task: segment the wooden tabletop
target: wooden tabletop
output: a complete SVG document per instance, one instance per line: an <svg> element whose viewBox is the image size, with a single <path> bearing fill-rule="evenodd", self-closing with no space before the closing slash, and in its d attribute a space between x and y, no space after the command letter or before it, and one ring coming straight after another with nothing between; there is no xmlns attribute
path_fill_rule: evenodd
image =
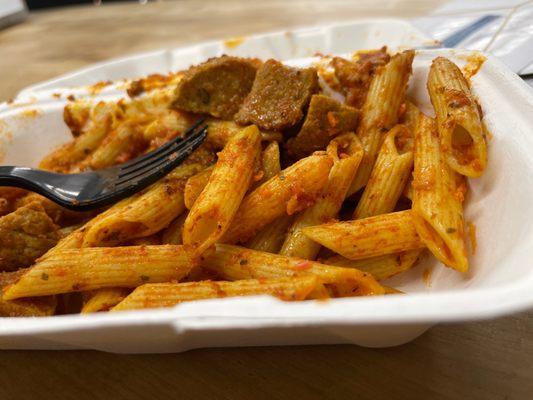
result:
<svg viewBox="0 0 533 400"><path fill-rule="evenodd" d="M44 398L69 399L133 399L137 398L224 399L458 399L531 399L533 394L533 312L491 321L437 326L407 345L389 349L369 349L346 345L330 346L206 349L171 355L117 355L88 351L51 352L5 351L0 353L0 400ZM208 39L245 35L274 29L375 16L415 17L429 12L442 2L435 0L383 0L341 1L263 0L189 1L183 0L143 5L134 3L96 7L75 7L31 14L26 23L0 31L0 101L9 99L25 86L111 57Z"/></svg>

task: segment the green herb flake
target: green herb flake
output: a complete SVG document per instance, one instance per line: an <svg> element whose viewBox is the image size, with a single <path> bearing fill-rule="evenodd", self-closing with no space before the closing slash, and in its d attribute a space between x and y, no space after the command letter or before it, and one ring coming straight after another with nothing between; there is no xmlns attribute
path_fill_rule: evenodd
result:
<svg viewBox="0 0 533 400"><path fill-rule="evenodd" d="M446 232L450 234L456 232L456 229L454 228L448 228L447 227Z"/></svg>
<svg viewBox="0 0 533 400"><path fill-rule="evenodd" d="M239 263L240 265L244 265L248 264L248 260L246 259L241 259Z"/></svg>
<svg viewBox="0 0 533 400"><path fill-rule="evenodd" d="M141 281L144 282L148 282L150 278L148 277L150 276L145 275L141 275L140 278Z"/></svg>
<svg viewBox="0 0 533 400"><path fill-rule="evenodd" d="M49 279L49 275L46 273L42 273L41 275L41 279L46 281L47 280Z"/></svg>

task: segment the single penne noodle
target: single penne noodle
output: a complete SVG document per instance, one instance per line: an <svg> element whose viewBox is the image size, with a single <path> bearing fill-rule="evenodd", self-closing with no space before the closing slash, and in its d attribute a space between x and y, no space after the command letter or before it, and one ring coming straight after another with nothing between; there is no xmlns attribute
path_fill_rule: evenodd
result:
<svg viewBox="0 0 533 400"><path fill-rule="evenodd" d="M172 93L177 85L183 78L183 71L179 71L165 75L154 74L135 80L130 81L126 90L130 98L138 98L142 93L158 92L170 89Z"/></svg>
<svg viewBox="0 0 533 400"><path fill-rule="evenodd" d="M102 247L60 250L38 261L13 284L4 289L4 299L9 300L18 298L84 291L108 287L118 287L133 288L149 282L164 282L183 279L195 265L194 252L183 246L163 245L161 246L133 246L108 248Z"/></svg>
<svg viewBox="0 0 533 400"><path fill-rule="evenodd" d="M406 293L398 289L388 286L384 286L386 295L391 295L404 294Z"/></svg>
<svg viewBox="0 0 533 400"><path fill-rule="evenodd" d="M190 177L187 181L184 188L184 201L186 208L190 210L193 206L195 201L200 195L206 186L213 171L214 166L211 166Z"/></svg>
<svg viewBox="0 0 533 400"><path fill-rule="evenodd" d="M60 237L61 239L65 238L83 226L85 224L78 224L74 225L69 225L64 227L60 229L59 230Z"/></svg>
<svg viewBox="0 0 533 400"><path fill-rule="evenodd" d="M265 181L272 178L277 175L281 170L281 169L279 144L275 141L271 141L266 147L262 154L262 163L264 174Z"/></svg>
<svg viewBox="0 0 533 400"><path fill-rule="evenodd" d="M83 314L106 311L111 309L122 301L129 294L130 290L126 288L104 288L85 293L86 299L82 307L81 312Z"/></svg>
<svg viewBox="0 0 533 400"><path fill-rule="evenodd" d="M332 166L333 160L326 154L316 153L310 156L300 160L260 186L244 198L240 207L230 228L222 238L222 242L229 243L244 242L248 240L262 228L276 219L284 215L291 215L312 205L327 182L329 172Z"/></svg>
<svg viewBox="0 0 533 400"><path fill-rule="evenodd" d="M215 119L210 119L207 121L208 129L208 133L206 141L218 149L222 149L226 144L228 142L229 138L238 133L242 130L242 126L238 125L234 122ZM281 132L273 131L261 131L260 132L262 141L273 141L280 142L283 140L283 136Z"/></svg>
<svg viewBox="0 0 533 400"><path fill-rule="evenodd" d="M161 240L162 244L171 244L176 245L183 244L182 234L183 232L183 227L188 213L183 213L173 221L162 233L162 238Z"/></svg>
<svg viewBox="0 0 533 400"><path fill-rule="evenodd" d="M172 101L174 89L180 78L178 78L170 85L153 91L145 96L137 97L128 101L118 101L123 111L123 119L135 118L140 116L147 117L145 116L152 117L156 115L164 114L169 108Z"/></svg>
<svg viewBox="0 0 533 400"><path fill-rule="evenodd" d="M318 284L318 279L313 276L303 276L297 277L259 280L253 279L232 282L218 281L201 281L197 282L149 284L138 287L111 311L120 311L147 308L170 307L183 302L206 299L261 295L271 295L285 301L293 301L304 300Z"/></svg>
<svg viewBox="0 0 533 400"><path fill-rule="evenodd" d="M255 165L260 155L261 149L261 138L257 128L253 125L243 129L240 133L231 137L225 147L218 155L218 159L207 184L191 209L184 224L183 233L183 244L196 247L200 253L219 240L229 227L250 184Z"/></svg>
<svg viewBox="0 0 533 400"><path fill-rule="evenodd" d="M331 295L327 288L325 284L319 283L318 283L315 288L311 291L307 297L307 299L312 300L310 299L317 300L323 300L331 298Z"/></svg>
<svg viewBox="0 0 533 400"><path fill-rule="evenodd" d="M487 163L487 147L479 109L477 104L471 93L469 85L459 68L451 61L443 57L437 57L433 62L430 69L427 86L433 106L435 110L443 157L453 170L463 175L471 177L479 177L483 172Z"/></svg>
<svg viewBox="0 0 533 400"><path fill-rule="evenodd" d="M414 136L418 121L418 117L420 112L419 108L410 101L408 99L405 104L406 104L406 111L404 115L402 120L402 124L406 126L410 131L414 141ZM411 173L402 193L402 196L412 201L413 188L412 186L413 177ZM414 142L413 146L414 149Z"/></svg>
<svg viewBox="0 0 533 400"><path fill-rule="evenodd" d="M251 192L261 185L281 172L281 165L279 145L277 141L272 141L266 146L261 155L260 165L258 164L256 169L260 169L256 173L248 190L248 193Z"/></svg>
<svg viewBox="0 0 533 400"><path fill-rule="evenodd" d="M64 145L55 151L44 157L38 166L42 169L65 173L70 171L73 167L95 151L105 138L111 129L115 105L111 103L99 102L90 110L90 118L85 127L75 139L75 140ZM65 108L65 119L68 119L67 114L68 105Z"/></svg>
<svg viewBox="0 0 533 400"><path fill-rule="evenodd" d="M130 119L120 124L106 136L106 138L94 152L85 160L83 164L93 170L105 168L124 160L119 161L118 157L123 154L136 154L142 149L138 142L144 144L143 135L144 125L135 119Z"/></svg>
<svg viewBox="0 0 533 400"><path fill-rule="evenodd" d="M412 173L411 173L406 184L402 193L402 196L412 201L413 197L413 177Z"/></svg>
<svg viewBox="0 0 533 400"><path fill-rule="evenodd" d="M120 244L122 246L131 246L152 245L160 245L162 244L160 235L161 234L157 233L152 235L143 237L136 238L132 239Z"/></svg>
<svg viewBox="0 0 533 400"><path fill-rule="evenodd" d="M424 244L418 235L414 225L411 210L385 214L358 220L332 223L303 228L303 233L313 240L335 252L347 258L354 260L424 248Z"/></svg>
<svg viewBox="0 0 533 400"><path fill-rule="evenodd" d="M463 178L451 168L445 159L439 140L435 121L421 113L415 135L415 150L412 215L415 227L422 240L435 257L446 265L454 268L461 272L466 272L468 268L468 261L466 252L462 203L464 199L465 188Z"/></svg>
<svg viewBox="0 0 533 400"><path fill-rule="evenodd" d="M384 280L403 272L413 267L418 259L423 250L411 250L409 251L363 259L355 260L351 260L341 256L334 256L322 261L326 264L349 268L354 268L369 273L377 280Z"/></svg>
<svg viewBox="0 0 533 400"><path fill-rule="evenodd" d="M263 228L246 243L246 247L254 250L274 253L278 253L282 246L289 228L292 222L293 218L285 215L278 218Z"/></svg>
<svg viewBox="0 0 533 400"><path fill-rule="evenodd" d="M77 229L72 232L58 242L57 245L52 248L40 258L41 260L58 251L62 250L79 248L83 246L83 241L86 233L93 225L115 213L116 213L125 208L134 201L134 196L127 198L120 201L107 210L96 216Z"/></svg>
<svg viewBox="0 0 533 400"><path fill-rule="evenodd" d="M403 125L397 125L387 133L384 140L375 163L369 180L354 212L353 219L359 219L390 212L394 209L397 202L412 172L414 155L413 152L413 136L409 130Z"/></svg>
<svg viewBox="0 0 533 400"><path fill-rule="evenodd" d="M173 109L166 110L147 126L143 132L144 140L147 142L153 141L159 138L164 138L169 137L170 134L182 134L187 131L194 122L193 118L189 114Z"/></svg>
<svg viewBox="0 0 533 400"><path fill-rule="evenodd" d="M216 244L216 251L207 254L202 257L202 264L203 268L211 270L223 279L230 280L276 278L309 275L318 276L320 283L325 284L337 296L350 296L383 294L384 290L378 282L370 275L352 268L345 268L330 266L313 261L273 254L230 245Z"/></svg>
<svg viewBox="0 0 533 400"><path fill-rule="evenodd" d="M132 239L151 235L166 227L185 210L183 188L187 179L203 167L199 164L181 164L165 177L143 191L132 196L127 205L103 218L99 219L85 230L82 247L87 247L116 245Z"/></svg>
<svg viewBox="0 0 533 400"><path fill-rule="evenodd" d="M297 215L289 230L280 252L283 255L302 258L311 260L315 259L320 249L320 245L302 233L303 228L324 223L336 218L362 158L363 152L359 140L355 134L351 133L337 137L329 143L327 152L334 159L334 163L329 174L328 181L325 187L315 203Z"/></svg>
<svg viewBox="0 0 533 400"><path fill-rule="evenodd" d="M57 305L57 301L56 296L51 296L10 300L4 300L2 293L2 289L8 285L17 281L23 272L25 270L20 270L13 272L0 272L0 317L25 317L48 316L54 315Z"/></svg>
<svg viewBox="0 0 533 400"><path fill-rule="evenodd" d="M385 133L397 124L401 105L404 101L407 85L411 72L411 67L415 51L409 50L394 55L388 63L378 69L370 84L367 96L362 109L361 118L357 132L358 137L361 141L364 151L364 155L357 173L349 191L349 195L353 194L366 185L369 178Z"/></svg>
<svg viewBox="0 0 533 400"><path fill-rule="evenodd" d="M420 111L418 107L412 102L406 99L405 104L405 112L402 118L400 123L406 127L411 133L412 137L414 137L414 132L416 128L418 121L418 116Z"/></svg>
<svg viewBox="0 0 533 400"><path fill-rule="evenodd" d="M94 105L93 102L84 99L71 102L66 104L63 110L63 119L66 124L69 128L71 132L74 137L78 137L87 126L91 116L91 111Z"/></svg>

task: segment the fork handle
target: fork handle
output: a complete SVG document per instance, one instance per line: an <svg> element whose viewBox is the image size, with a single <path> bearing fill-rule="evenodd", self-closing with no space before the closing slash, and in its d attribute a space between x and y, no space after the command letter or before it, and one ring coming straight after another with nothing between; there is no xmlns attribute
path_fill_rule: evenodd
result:
<svg viewBox="0 0 533 400"><path fill-rule="evenodd" d="M3 186L17 187L35 192L53 201L62 204L60 205L70 204L69 198L56 192L62 178L62 174L55 173L26 167L8 166L0 166L0 187ZM55 194L51 192L52 189L56 190Z"/></svg>

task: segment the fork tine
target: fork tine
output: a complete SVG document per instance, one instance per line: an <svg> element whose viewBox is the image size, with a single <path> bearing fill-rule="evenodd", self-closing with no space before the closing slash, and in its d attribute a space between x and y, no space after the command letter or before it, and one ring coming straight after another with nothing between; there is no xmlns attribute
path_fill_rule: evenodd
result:
<svg viewBox="0 0 533 400"><path fill-rule="evenodd" d="M136 187L140 185L145 186L156 181L161 177L165 175L173 169L192 153L204 140L207 135L207 127L204 127L199 133L192 136L183 141L180 148L161 158L157 161L143 169L137 170L135 174L127 176L120 177L115 184L115 190L120 191L131 186Z"/></svg>
<svg viewBox="0 0 533 400"><path fill-rule="evenodd" d="M192 125L185 133L182 137L178 137L173 139L156 149L151 152L141 156L135 158L120 165L121 172L129 170L130 168L134 168L140 163L142 163L155 157L164 152L168 151L169 148L184 140L184 138L188 137L195 134L197 129L204 123L205 119L201 118Z"/></svg>
<svg viewBox="0 0 533 400"><path fill-rule="evenodd" d="M119 173L116 179L117 183L128 181L155 169L169 160L172 160L176 157L180 157L182 152L188 155L187 151L191 146L191 142L196 149L195 143L196 143L195 139L202 138L200 142L205 138L207 128L205 128L184 140L180 142L175 146L171 148L165 153L160 154L158 157L152 158L147 162L148 160L139 165L134 168L130 168L128 171Z"/></svg>
<svg viewBox="0 0 533 400"><path fill-rule="evenodd" d="M187 145L187 141L197 136L202 135L204 130L207 129L204 125L201 129L188 136L185 140L174 140L159 151L157 153L153 152L148 155L134 164L124 169L120 169L118 174L118 178L121 179L130 175L134 174L138 171L147 168L145 167L150 167L159 160L163 159L173 152L177 151Z"/></svg>

